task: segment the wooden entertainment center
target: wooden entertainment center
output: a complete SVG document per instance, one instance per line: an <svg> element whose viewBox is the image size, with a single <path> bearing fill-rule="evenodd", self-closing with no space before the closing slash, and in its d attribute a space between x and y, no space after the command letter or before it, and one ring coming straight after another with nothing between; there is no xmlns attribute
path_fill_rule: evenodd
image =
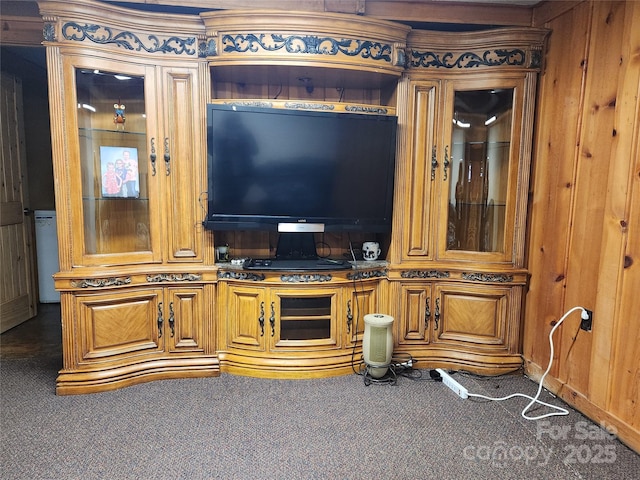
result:
<svg viewBox="0 0 640 480"><path fill-rule="evenodd" d="M162 14L80 0L38 2L45 24L60 260L54 284L61 292L64 360L57 382L57 394L77 394L104 391L155 379L218 375L224 372L275 378L309 378L349 373L360 360L364 314L378 312L394 316L395 352L410 353L422 367L447 367L493 375L521 368L521 313L528 272L524 267L526 215L536 85L547 30L534 28L509 28L471 32L428 31L360 15L280 11L222 10L190 15ZM228 263L216 263L215 246L229 245L232 257L272 257L274 232L211 232L203 228L207 186L206 104L216 102L298 109L331 109L343 114L398 115L398 135L393 233L375 236L384 250L380 262L356 262L352 270L295 272L249 271ZM347 257L350 241L356 244L372 239L366 234L325 233L319 240L338 258ZM109 191L108 168L123 168L125 151L132 176L129 190Z"/></svg>

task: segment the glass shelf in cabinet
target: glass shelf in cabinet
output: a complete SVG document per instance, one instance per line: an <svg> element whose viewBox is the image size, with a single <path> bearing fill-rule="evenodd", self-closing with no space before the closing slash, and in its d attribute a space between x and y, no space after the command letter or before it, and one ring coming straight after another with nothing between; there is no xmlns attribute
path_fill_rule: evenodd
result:
<svg viewBox="0 0 640 480"><path fill-rule="evenodd" d="M126 134L140 136L145 136L147 132L141 131L142 132L131 131L127 131L112 129L99 129L80 127L78 130L82 133L92 132L99 133L111 133Z"/></svg>

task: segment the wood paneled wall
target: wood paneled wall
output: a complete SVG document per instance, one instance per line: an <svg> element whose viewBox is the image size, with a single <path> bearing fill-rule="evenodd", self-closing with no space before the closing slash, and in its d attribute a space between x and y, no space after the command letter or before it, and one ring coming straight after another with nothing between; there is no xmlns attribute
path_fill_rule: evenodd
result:
<svg viewBox="0 0 640 480"><path fill-rule="evenodd" d="M590 1L540 11L538 24L552 29L545 57L546 67L540 82L530 209L528 265L531 272L530 287L526 300L523 353L527 372L538 380L548 365L550 349L548 337L551 327L571 308L579 305L593 311L593 329L589 332L580 330L580 315L578 311L566 319L554 336L555 355L546 386L593 419L613 427L623 441L640 452L640 150L638 146L640 135L640 1Z"/></svg>

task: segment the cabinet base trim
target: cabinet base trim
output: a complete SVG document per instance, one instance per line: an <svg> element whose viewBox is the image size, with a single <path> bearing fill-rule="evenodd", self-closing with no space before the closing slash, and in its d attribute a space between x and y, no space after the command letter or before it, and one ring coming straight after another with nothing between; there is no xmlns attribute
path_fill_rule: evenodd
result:
<svg viewBox="0 0 640 480"><path fill-rule="evenodd" d="M60 370L56 383L56 395L69 395L95 393L114 390L125 387L156 380L204 377L212 377L219 376L220 371L218 359L214 357L207 357L203 358L193 358L177 359L169 361L165 360L159 360L105 370L83 371L74 371Z"/></svg>
<svg viewBox="0 0 640 480"><path fill-rule="evenodd" d="M359 371L361 360L361 353L357 352L353 359L353 365L351 354L345 355L337 355L332 357L309 359L283 359L260 357L249 357L220 351L220 372L259 378L286 379L303 379L324 378L347 375Z"/></svg>

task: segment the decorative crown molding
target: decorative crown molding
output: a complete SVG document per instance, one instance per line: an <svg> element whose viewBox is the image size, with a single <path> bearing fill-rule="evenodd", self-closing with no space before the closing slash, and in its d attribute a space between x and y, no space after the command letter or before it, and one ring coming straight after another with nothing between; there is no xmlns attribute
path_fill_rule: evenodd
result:
<svg viewBox="0 0 640 480"><path fill-rule="evenodd" d="M155 35L148 35L145 41L132 32L126 31L117 32L109 27L96 24L80 24L72 21L64 23L61 30L64 40L77 41L81 42L86 40L103 45L113 44L126 50L135 51L139 51L143 50L149 53L163 52L164 54L171 53L178 55L184 54L189 55L196 55L197 51L195 47L196 43L196 37L191 37L181 38L176 36L172 36L162 39Z"/></svg>
<svg viewBox="0 0 640 480"><path fill-rule="evenodd" d="M452 69L456 68L463 69L482 67L515 66L525 66L526 54L524 50L518 49L513 49L509 50L501 49L486 50L481 53L469 51L463 53L457 54L450 52L445 53L430 51L419 51L415 49L411 50L409 66L416 68L441 68Z"/></svg>
<svg viewBox="0 0 640 480"><path fill-rule="evenodd" d="M352 57L359 57L391 63L393 49L392 45L368 40L352 39L337 39L329 37L320 37L312 35L292 35L286 36L281 34L247 33L248 34L223 35L221 41L223 53L255 53L261 50L271 52L283 50L290 54L333 55L343 54Z"/></svg>

